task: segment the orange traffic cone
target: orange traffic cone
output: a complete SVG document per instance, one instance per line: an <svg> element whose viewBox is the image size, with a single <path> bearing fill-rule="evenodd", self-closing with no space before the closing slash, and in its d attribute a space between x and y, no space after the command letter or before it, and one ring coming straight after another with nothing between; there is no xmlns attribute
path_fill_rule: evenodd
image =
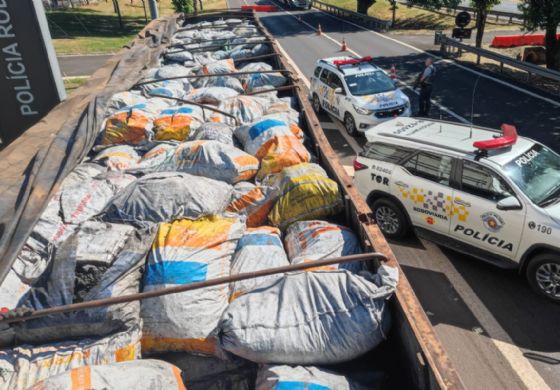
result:
<svg viewBox="0 0 560 390"><path fill-rule="evenodd" d="M389 76L391 79L395 79L397 78L396 69L395 65L393 64L391 67L389 74Z"/></svg>
<svg viewBox="0 0 560 390"><path fill-rule="evenodd" d="M322 31L321 26L319 23L318 26L316 34L318 35L322 35Z"/></svg>
<svg viewBox="0 0 560 390"><path fill-rule="evenodd" d="M341 44L341 48L340 51L346 51L348 50L346 40L345 42L345 38L344 37Z"/></svg>

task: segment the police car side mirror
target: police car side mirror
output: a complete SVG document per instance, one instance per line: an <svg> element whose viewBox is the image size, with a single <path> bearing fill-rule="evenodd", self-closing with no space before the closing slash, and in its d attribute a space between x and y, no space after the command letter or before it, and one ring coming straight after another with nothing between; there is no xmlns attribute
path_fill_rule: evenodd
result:
<svg viewBox="0 0 560 390"><path fill-rule="evenodd" d="M339 87L334 90L335 94L338 94L343 95L344 93L343 89L340 87Z"/></svg>
<svg viewBox="0 0 560 390"><path fill-rule="evenodd" d="M499 201L496 206L498 210L504 210L502 211L513 210L517 210L522 208L521 204L517 198L513 196L509 196Z"/></svg>

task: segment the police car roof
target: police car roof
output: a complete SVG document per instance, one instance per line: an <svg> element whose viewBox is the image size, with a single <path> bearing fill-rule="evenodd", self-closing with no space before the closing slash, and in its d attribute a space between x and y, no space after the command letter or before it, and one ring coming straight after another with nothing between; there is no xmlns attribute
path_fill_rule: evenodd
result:
<svg viewBox="0 0 560 390"><path fill-rule="evenodd" d="M477 149L473 146L473 142L489 140L502 135L501 131L492 129L477 127L471 127L467 125L443 121L425 120L416 118L400 117L380 124L369 130L365 134L369 142L385 137L392 140L391 143L397 140L403 140L424 145L428 148L432 147L474 158L477 154ZM524 137L518 137L516 143L510 147L489 151L484 158L502 166L528 150L536 142Z"/></svg>
<svg viewBox="0 0 560 390"><path fill-rule="evenodd" d="M374 71L379 69L378 67L369 62L363 62L358 64L350 65L352 64L338 66L334 65L334 61L345 60L352 60L357 59L356 57L346 56L336 56L334 57L324 58L319 61L327 64L334 68L339 70L346 75L360 74L361 73Z"/></svg>

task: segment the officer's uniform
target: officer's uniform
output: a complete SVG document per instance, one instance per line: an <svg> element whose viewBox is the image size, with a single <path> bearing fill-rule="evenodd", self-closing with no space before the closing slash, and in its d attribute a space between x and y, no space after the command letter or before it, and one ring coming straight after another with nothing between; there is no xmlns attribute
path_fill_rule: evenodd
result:
<svg viewBox="0 0 560 390"><path fill-rule="evenodd" d="M431 97L433 80L435 76L436 71L435 66L432 64L425 68L419 79L420 86L419 109L419 115L428 116L430 111L431 103L430 99Z"/></svg>

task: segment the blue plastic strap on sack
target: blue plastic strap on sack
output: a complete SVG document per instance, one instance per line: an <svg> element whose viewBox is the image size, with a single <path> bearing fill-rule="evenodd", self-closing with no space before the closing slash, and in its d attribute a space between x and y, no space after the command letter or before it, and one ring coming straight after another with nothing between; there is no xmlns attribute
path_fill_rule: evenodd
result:
<svg viewBox="0 0 560 390"><path fill-rule="evenodd" d="M204 263L183 261L164 260L153 264L148 265L146 272L145 284L148 285L175 284L188 284L206 280L208 265Z"/></svg>
<svg viewBox="0 0 560 390"><path fill-rule="evenodd" d="M265 120L260 122L251 127L249 131L249 137L253 140L260 136L260 135L268 130L273 127L280 126L288 126L285 122L273 119L267 119Z"/></svg>

